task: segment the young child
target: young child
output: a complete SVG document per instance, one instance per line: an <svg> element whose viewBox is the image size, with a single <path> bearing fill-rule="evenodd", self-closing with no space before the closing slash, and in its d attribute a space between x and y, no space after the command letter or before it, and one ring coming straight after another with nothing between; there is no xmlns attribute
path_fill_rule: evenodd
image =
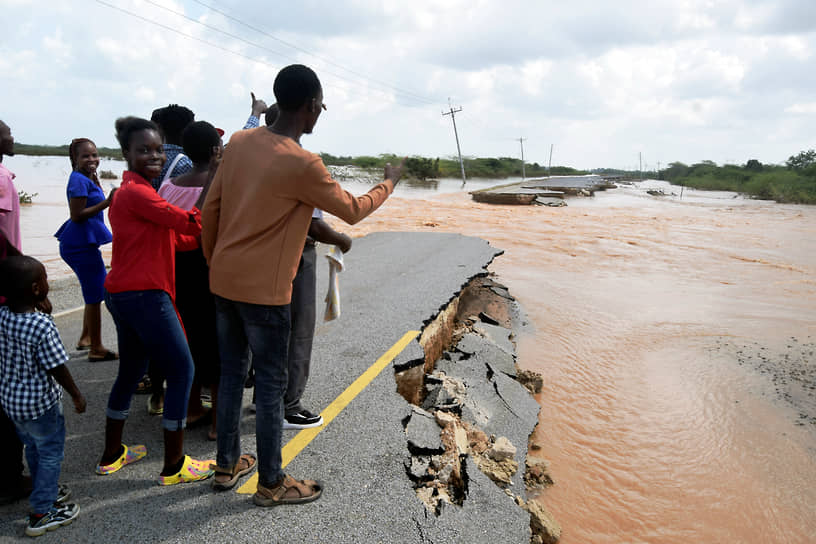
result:
<svg viewBox="0 0 816 544"><path fill-rule="evenodd" d="M64 456L65 426L61 400L62 392L60 385L71 395L77 413L85 412L86 402L65 365L68 358L52 317L36 310L37 306L46 299L49 290L45 267L33 257L17 255L8 257L0 263L0 289L7 300L5 306L0 307L0 402L25 445L25 453L33 480L33 490L29 498L32 510L25 533L30 536L38 536L72 522L79 512L79 505L62 502L68 498L67 488L57 485Z"/></svg>

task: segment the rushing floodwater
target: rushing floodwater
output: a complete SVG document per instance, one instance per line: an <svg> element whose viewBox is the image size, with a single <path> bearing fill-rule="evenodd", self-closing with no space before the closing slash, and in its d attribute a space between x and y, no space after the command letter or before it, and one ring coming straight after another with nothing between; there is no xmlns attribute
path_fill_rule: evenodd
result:
<svg viewBox="0 0 816 544"><path fill-rule="evenodd" d="M371 217L354 227L336 225L354 236L381 230L441 230L483 237L506 252L490 266L523 305L536 331L518 340L519 364L542 372L546 383L538 399L543 409L534 438L543 448L535 454L548 458L556 484L538 497L563 525L562 543L813 542L816 534L816 434L812 423L801 417L816 415L813 390L803 389L793 396L795 406L778 399L785 390L774 371L789 368L795 359L812 377L816 316L816 208L740 199L729 193L686 191L682 197L646 197L643 187L616 189L591 198L571 199L567 208L492 206L472 202L453 179L428 189L406 186ZM18 174L18 188L44 195L22 213L25 249L49 262L49 271L61 270L52 233L67 216L63 190L68 171L65 159L13 157L5 163ZM361 192L366 186L351 184L351 191ZM762 372L752 361L765 363Z"/></svg>

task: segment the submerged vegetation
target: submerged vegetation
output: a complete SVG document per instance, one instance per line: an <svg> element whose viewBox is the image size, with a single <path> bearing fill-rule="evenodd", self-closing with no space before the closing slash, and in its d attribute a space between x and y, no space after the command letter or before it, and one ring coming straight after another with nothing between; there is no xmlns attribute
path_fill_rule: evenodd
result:
<svg viewBox="0 0 816 544"><path fill-rule="evenodd" d="M18 193L19 204L29 204L33 203L33 199L39 194L37 193L28 193L24 191L19 190Z"/></svg>

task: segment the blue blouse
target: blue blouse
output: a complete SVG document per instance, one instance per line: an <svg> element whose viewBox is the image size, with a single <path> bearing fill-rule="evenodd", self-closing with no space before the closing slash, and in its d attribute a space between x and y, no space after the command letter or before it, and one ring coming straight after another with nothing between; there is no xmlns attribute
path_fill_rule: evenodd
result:
<svg viewBox="0 0 816 544"><path fill-rule="evenodd" d="M112 239L111 231L105 226L103 211L99 212L86 220L77 222L69 218L55 234L61 243L67 246L100 245L110 243ZM86 208L97 204L105 200L106 196L100 187L90 179L81 173L75 171L70 174L67 189L67 197L70 203L70 198L87 198Z"/></svg>

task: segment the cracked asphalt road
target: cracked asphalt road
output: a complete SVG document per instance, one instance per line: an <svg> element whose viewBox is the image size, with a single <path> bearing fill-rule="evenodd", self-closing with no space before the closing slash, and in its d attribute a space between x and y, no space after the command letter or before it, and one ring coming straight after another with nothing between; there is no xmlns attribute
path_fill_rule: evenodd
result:
<svg viewBox="0 0 816 544"><path fill-rule="evenodd" d="M322 499L306 505L265 508L253 506L251 496L231 492L215 493L206 482L160 488L155 481L161 467L162 449L160 421L145 412L146 396L136 396L125 432L125 443L145 443L149 456L115 474L101 478L92 472L102 448L105 405L118 362L88 363L82 354L72 351L81 325L81 312L60 315L59 311L82 304L74 292L64 293L54 290L56 321L72 358L69 367L89 403L86 414L74 414L65 400L68 433L61 481L69 485L83 510L73 524L39 539L44 542L376 542L397 543L498 541L528 542L527 516L475 468L470 464L470 498L463 507L447 507L439 518L429 513L416 496L403 466L409 457L402 422L411 408L397 393L391 366L385 368L286 468L296 478L317 478L326 484ZM377 233L355 240L353 248L345 257L346 270L340 275L342 318L317 325L311 375L303 403L314 411L322 410L408 330L419 330L475 276L486 272L486 267L501 251L480 239L453 234L429 233ZM0 542L28 541L23 533L28 504L24 501L0 508ZM214 458L216 444L206 440L206 428L188 430L185 450L197 458ZM254 452L254 415L246 411L242 421L243 450ZM326 262L320 256L318 282L318 316L328 283ZM116 349L115 332L108 312L103 310L105 344ZM423 355L415 340L393 362L398 364ZM296 431L284 431L284 442L292 438Z"/></svg>

